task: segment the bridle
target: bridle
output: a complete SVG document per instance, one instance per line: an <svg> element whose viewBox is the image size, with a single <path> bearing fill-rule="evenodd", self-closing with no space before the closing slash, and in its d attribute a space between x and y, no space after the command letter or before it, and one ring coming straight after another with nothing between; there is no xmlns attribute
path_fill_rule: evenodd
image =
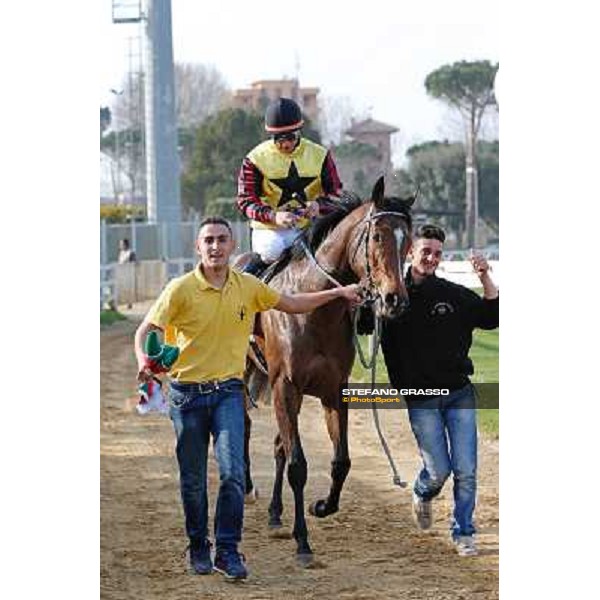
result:
<svg viewBox="0 0 600 600"><path fill-rule="evenodd" d="M380 218L388 216L401 217L407 224L408 220L407 214L397 211L388 211L374 212L374 206L371 206L370 211L362 221L365 222L365 226L359 236L350 262L353 262L361 246L363 238L365 238L364 248L365 254L366 285L362 286L364 299L363 304L371 305L376 302L377 298L379 297L372 273L372 266L369 257L369 244L372 233L373 224ZM403 234L401 243L398 249L400 256L400 268L401 274L403 270L402 249L406 236Z"/></svg>
<svg viewBox="0 0 600 600"><path fill-rule="evenodd" d="M372 206L369 212L359 223L366 224L358 238L350 262L354 261L364 239L366 279L366 285L361 285L361 293L363 300L360 305L371 305L377 300L378 295L372 273L372 267L369 258L369 245L373 223L381 217L390 216L400 217L406 222L408 222L408 217L405 213L397 211L388 211L374 212L374 207ZM321 266L312 252L308 247L303 237L299 236L298 241L308 259L318 271L337 287L344 286L334 276ZM402 246L406 238L403 234L403 238L399 249L401 262L400 267L401 273L403 269L402 252Z"/></svg>

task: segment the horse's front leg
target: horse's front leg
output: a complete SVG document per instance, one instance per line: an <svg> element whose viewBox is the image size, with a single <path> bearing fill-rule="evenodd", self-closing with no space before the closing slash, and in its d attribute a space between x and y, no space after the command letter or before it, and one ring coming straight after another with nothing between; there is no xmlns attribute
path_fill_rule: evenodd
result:
<svg viewBox="0 0 600 600"><path fill-rule="evenodd" d="M293 535L297 544L297 559L300 566L306 567L313 563L313 553L308 542L308 532L306 524L304 508L304 489L307 479L307 464L300 441L299 435L296 435L292 440L292 445L288 469L288 481L293 491L294 497L294 506L295 510Z"/></svg>
<svg viewBox="0 0 600 600"><path fill-rule="evenodd" d="M351 466L348 447L348 409L346 405L341 404L334 408L324 406L327 427L334 451L331 466L331 487L327 498L315 501L310 505L309 510L312 515L322 518L339 511L339 500L344 483Z"/></svg>

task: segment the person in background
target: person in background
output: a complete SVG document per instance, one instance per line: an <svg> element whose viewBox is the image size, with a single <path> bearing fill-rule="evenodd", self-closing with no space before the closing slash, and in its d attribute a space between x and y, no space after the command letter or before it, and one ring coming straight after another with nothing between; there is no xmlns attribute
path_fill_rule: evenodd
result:
<svg viewBox="0 0 600 600"><path fill-rule="evenodd" d="M130 247L129 239L125 238L119 241L119 245L118 264L124 264L132 262L136 262L136 254ZM127 302L127 308L130 309L132 308L132 304ZM134 288L135 286L135 279L134 281Z"/></svg>
<svg viewBox="0 0 600 600"><path fill-rule="evenodd" d="M129 239L125 238L119 241L119 246L118 263L122 264L136 261L136 255L134 251L130 247Z"/></svg>

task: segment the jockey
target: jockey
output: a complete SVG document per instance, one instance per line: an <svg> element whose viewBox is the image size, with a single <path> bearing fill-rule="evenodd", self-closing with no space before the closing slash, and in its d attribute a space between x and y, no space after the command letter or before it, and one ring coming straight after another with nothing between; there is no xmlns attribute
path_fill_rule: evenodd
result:
<svg viewBox="0 0 600 600"><path fill-rule="evenodd" d="M268 105L265 116L265 129L272 137L257 146L244 157L238 179L238 209L251 220L252 236L252 250L258 255L243 270L258 275L267 265L276 261L284 250L293 244L300 231L308 227L310 219L319 215L320 210L317 198L325 196L339 197L342 187L335 164L329 151L320 145L302 137L301 130L304 123L300 107L293 99L281 98Z"/></svg>

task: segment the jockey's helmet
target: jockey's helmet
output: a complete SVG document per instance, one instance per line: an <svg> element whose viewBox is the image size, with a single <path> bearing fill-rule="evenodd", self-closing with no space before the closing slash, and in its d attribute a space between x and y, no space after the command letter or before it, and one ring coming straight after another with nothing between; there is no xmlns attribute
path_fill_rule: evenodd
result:
<svg viewBox="0 0 600 600"><path fill-rule="evenodd" d="M265 130L269 133L274 135L283 133L296 131L302 127L304 123L301 110L297 103L293 100L288 98L279 98L273 102L267 107L265 115Z"/></svg>

